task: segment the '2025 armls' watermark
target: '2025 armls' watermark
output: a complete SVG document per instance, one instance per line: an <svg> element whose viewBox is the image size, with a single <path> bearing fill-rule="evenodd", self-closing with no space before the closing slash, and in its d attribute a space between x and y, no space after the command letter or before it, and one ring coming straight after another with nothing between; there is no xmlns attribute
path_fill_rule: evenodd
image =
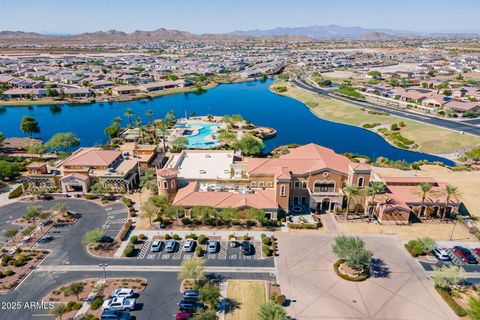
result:
<svg viewBox="0 0 480 320"><path fill-rule="evenodd" d="M1 302L0 307L1 310L49 310L54 308L55 304L52 302L29 302L11 301L7 301L5 302Z"/></svg>

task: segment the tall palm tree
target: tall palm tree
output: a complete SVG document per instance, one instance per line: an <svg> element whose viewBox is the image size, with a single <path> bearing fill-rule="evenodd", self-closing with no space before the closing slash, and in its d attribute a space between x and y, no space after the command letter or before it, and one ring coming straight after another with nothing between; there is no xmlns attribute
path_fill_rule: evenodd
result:
<svg viewBox="0 0 480 320"><path fill-rule="evenodd" d="M142 142L143 142L143 131L141 126L142 122L142 119L138 117L135 120L135 124L139 131Z"/></svg>
<svg viewBox="0 0 480 320"><path fill-rule="evenodd" d="M165 121L163 120L162 120L158 122L158 129L160 130L163 144L163 151L166 152L166 137L167 125Z"/></svg>
<svg viewBox="0 0 480 320"><path fill-rule="evenodd" d="M149 124L153 123L152 122L152 118L154 113L153 110L149 109L150 110L146 110L145 114L148 118L149 120Z"/></svg>
<svg viewBox="0 0 480 320"><path fill-rule="evenodd" d="M446 197L445 206L442 215L442 220L446 219L445 218L448 205L451 199L451 198L460 199L462 195L462 194L458 188L458 187L448 184L445 187L444 192Z"/></svg>
<svg viewBox="0 0 480 320"><path fill-rule="evenodd" d="M257 319L262 320L287 320L288 318L284 308L278 304L274 303L276 302L270 301L272 302L265 303L261 305L257 315Z"/></svg>
<svg viewBox="0 0 480 320"><path fill-rule="evenodd" d="M135 114L131 108L127 108L125 112L124 116L129 119L130 125L130 127L133 127L132 119L135 115Z"/></svg>
<svg viewBox="0 0 480 320"><path fill-rule="evenodd" d="M425 200L427 196L431 193L433 185L430 183L421 183L418 185L420 196L421 194L421 204L419 214L419 218L422 216L424 209Z"/></svg>
<svg viewBox="0 0 480 320"><path fill-rule="evenodd" d="M383 193L385 189L385 185L383 182L379 181L375 181L371 182L369 187L368 190L368 196L369 194L372 198L372 205L374 212L376 207L375 199L377 195ZM370 208L369 204L368 199L367 197L367 210L370 215Z"/></svg>
<svg viewBox="0 0 480 320"><path fill-rule="evenodd" d="M342 190L347 199L347 204L345 216L346 220L348 220L348 217L351 200L358 198L360 194L359 190L356 186L350 185L346 185Z"/></svg>

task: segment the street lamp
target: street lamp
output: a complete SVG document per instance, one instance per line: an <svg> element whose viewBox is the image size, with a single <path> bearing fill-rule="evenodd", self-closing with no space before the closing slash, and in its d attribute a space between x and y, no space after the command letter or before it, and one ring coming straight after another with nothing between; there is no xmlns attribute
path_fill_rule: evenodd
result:
<svg viewBox="0 0 480 320"><path fill-rule="evenodd" d="M108 267L108 263L100 263L99 266L101 269L102 267L104 272L104 276L105 282L107 278L106 275L106 267Z"/></svg>

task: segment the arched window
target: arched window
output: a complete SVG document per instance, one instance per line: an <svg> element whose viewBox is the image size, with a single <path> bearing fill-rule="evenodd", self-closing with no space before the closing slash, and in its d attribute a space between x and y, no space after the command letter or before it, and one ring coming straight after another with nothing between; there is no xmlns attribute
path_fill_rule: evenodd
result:
<svg viewBox="0 0 480 320"><path fill-rule="evenodd" d="M358 180L357 185L359 188L363 188L364 186L364 181L365 181L364 177L359 177Z"/></svg>
<svg viewBox="0 0 480 320"><path fill-rule="evenodd" d="M163 189L168 189L168 183L165 179L165 181L163 181Z"/></svg>
<svg viewBox="0 0 480 320"><path fill-rule="evenodd" d="M315 181L314 186L314 190L313 190L315 193L320 192L334 192L335 190L335 182L333 181Z"/></svg>
<svg viewBox="0 0 480 320"><path fill-rule="evenodd" d="M171 188L174 189L175 187L175 180L172 180L171 183Z"/></svg>

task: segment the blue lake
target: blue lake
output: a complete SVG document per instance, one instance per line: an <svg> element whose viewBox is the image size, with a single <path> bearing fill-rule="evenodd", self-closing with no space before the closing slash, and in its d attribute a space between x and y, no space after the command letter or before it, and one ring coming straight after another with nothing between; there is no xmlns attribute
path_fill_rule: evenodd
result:
<svg viewBox="0 0 480 320"><path fill-rule="evenodd" d="M154 118L163 118L168 110L174 110L177 117L182 117L195 111L196 115L219 115L240 113L246 119L257 125L268 126L277 129L277 137L265 141L266 151L270 151L276 147L290 143L306 144L312 142L334 149L338 153L349 152L367 155L373 158L382 156L395 160L404 160L411 162L419 160L440 161L453 166L453 162L436 156L399 149L392 146L375 133L356 127L323 120L313 115L305 105L295 100L271 93L268 88L272 80L220 85L213 89L200 93L189 93L166 96L148 100L80 105L0 107L0 130L6 136L24 136L19 129L22 116L31 115L35 117L41 126L41 133L36 136L46 140L57 132L74 132L81 140L82 146L90 146L103 143L107 140L103 133L104 128L111 124L112 117L123 116L126 109L130 108L147 123L145 111L151 108L154 112ZM128 120L124 118L123 123L127 126Z"/></svg>

